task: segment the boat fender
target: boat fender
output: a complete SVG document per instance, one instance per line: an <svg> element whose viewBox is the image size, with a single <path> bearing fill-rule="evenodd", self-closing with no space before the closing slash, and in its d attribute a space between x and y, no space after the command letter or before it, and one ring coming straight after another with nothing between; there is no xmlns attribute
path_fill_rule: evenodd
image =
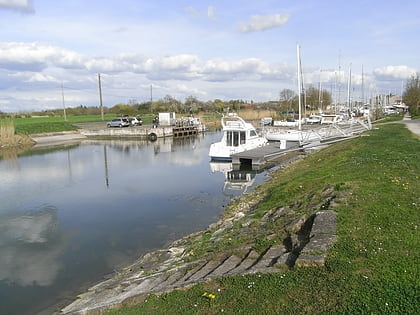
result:
<svg viewBox="0 0 420 315"><path fill-rule="evenodd" d="M157 136L156 133L152 132L148 134L148 140L151 141L155 141L157 140Z"/></svg>

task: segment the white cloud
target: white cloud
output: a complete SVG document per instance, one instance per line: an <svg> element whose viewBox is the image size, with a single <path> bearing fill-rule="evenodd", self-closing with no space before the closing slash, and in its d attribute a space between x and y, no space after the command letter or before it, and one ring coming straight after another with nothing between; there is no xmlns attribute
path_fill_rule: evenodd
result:
<svg viewBox="0 0 420 315"><path fill-rule="evenodd" d="M58 80L57 80L53 77L52 76L40 73L35 73L26 81L29 82L58 82Z"/></svg>
<svg viewBox="0 0 420 315"><path fill-rule="evenodd" d="M239 27L241 32L246 33L251 32L262 31L270 29L281 26L288 22L290 16L286 14L275 14L273 15L252 15L250 21L245 23L241 23Z"/></svg>
<svg viewBox="0 0 420 315"><path fill-rule="evenodd" d="M216 8L213 6L208 6L206 11L201 11L191 6L187 7L185 10L189 15L196 17L206 17L211 20L217 20L216 13Z"/></svg>
<svg viewBox="0 0 420 315"><path fill-rule="evenodd" d="M28 0L0 0L0 8L20 10L26 12L32 12L33 10L32 1Z"/></svg>
<svg viewBox="0 0 420 315"><path fill-rule="evenodd" d="M387 66L375 69L374 70L373 72L375 76L376 76L378 80L396 80L403 79L405 80L416 74L416 70L407 66L403 65L398 65L400 66Z"/></svg>
<svg viewBox="0 0 420 315"><path fill-rule="evenodd" d="M37 43L11 42L0 42L0 68L12 70L41 71L46 68L51 64L67 68L81 67L82 59L81 55L50 45Z"/></svg>
<svg viewBox="0 0 420 315"><path fill-rule="evenodd" d="M191 85L182 84L178 84L177 83L176 88L177 91L183 93L181 94L205 96L208 94L206 92L196 88L189 86Z"/></svg>
<svg viewBox="0 0 420 315"><path fill-rule="evenodd" d="M273 63L256 57L242 58L223 57L203 60L196 54L153 55L149 56L134 52L97 56L85 55L53 45L35 42L0 42L0 76L2 96L0 110L9 112L41 109L57 108L61 106L61 83L64 83L66 103L69 107L81 105L97 106L97 73L103 74L103 92L107 107L134 98L140 101L148 100L150 84L154 85L154 98L158 99L171 94L181 100L192 94L206 100L218 98L223 99L240 98L258 101L275 98L282 88L296 88L296 64L292 63ZM366 87L370 81L382 81L381 85L407 78L417 71L407 66L385 66L365 74L364 81ZM337 73L333 70L321 70L313 66L305 66L304 80L306 84L318 85L321 79L323 86L332 85L337 79ZM360 85L360 75L353 74L353 85ZM344 85L346 74L342 74L341 81Z"/></svg>

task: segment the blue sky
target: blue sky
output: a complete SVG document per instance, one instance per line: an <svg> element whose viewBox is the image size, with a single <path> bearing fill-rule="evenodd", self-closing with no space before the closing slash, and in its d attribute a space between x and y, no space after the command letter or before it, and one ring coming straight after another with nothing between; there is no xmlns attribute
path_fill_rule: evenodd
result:
<svg viewBox="0 0 420 315"><path fill-rule="evenodd" d="M420 2L415 0L386 1L368 0L341 1L337 0L207 0L156 0L152 1L136 0L103 1L0 0L0 112L17 112L62 108L63 93L66 107L99 105L98 72L101 76L104 105L109 107L134 100L141 102L150 100L150 86L153 86L153 100L169 95L181 101L191 95L203 101L239 99L258 101L278 100L280 91L286 88L297 91L296 75L296 45L300 44L305 84L318 87L319 83L343 103L346 93L349 68L352 74L352 99L361 100L363 80L364 96L382 93L400 94L402 85L413 75L420 72L420 41L418 33L420 26Z"/></svg>

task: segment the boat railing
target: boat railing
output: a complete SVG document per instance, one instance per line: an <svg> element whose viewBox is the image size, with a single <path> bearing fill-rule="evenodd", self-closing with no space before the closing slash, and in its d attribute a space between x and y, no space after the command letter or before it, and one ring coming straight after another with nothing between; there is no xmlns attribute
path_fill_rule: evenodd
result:
<svg viewBox="0 0 420 315"><path fill-rule="evenodd" d="M243 127L243 126L242 122L238 121L229 120L225 122L225 126L227 127L231 127L238 128Z"/></svg>

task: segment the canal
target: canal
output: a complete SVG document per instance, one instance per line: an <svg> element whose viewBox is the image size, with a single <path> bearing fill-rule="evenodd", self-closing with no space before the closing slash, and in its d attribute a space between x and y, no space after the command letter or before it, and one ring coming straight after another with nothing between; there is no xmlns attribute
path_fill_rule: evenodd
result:
<svg viewBox="0 0 420 315"><path fill-rule="evenodd" d="M217 220L224 206L235 196L248 191L265 180L264 172L258 173L248 170L232 171L230 164L209 163L208 150L211 143L220 139L222 133L208 133L194 137L175 139L171 138L159 139L154 142L131 140L85 140L79 144L52 149L32 150L18 156L9 155L0 157L0 314L51 314L72 301L76 295L147 252L163 247L187 234L201 230Z"/></svg>

